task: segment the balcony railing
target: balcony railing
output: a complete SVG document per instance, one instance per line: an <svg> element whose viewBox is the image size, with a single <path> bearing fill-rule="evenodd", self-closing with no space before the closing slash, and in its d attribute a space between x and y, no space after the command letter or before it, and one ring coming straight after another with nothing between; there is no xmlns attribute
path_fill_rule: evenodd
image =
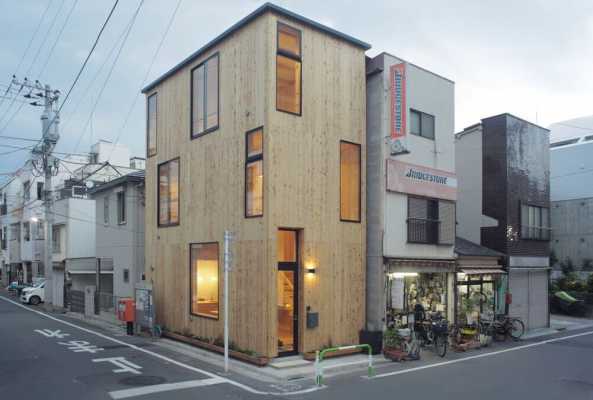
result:
<svg viewBox="0 0 593 400"><path fill-rule="evenodd" d="M408 218L407 225L408 233L407 231L408 242L411 243L437 244L439 237L439 229L440 221L436 220L413 218Z"/></svg>

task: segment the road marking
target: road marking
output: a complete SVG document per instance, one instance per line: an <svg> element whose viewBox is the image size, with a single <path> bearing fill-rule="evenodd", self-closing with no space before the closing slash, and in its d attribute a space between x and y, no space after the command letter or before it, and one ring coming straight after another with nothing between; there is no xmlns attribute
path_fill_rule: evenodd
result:
<svg viewBox="0 0 593 400"><path fill-rule="evenodd" d="M93 345L86 341L78 340L73 340L68 342L58 342L58 344L63 345L68 347L68 349L74 352L86 352L94 354L100 351L104 351L104 348L101 348L95 345Z"/></svg>
<svg viewBox="0 0 593 400"><path fill-rule="evenodd" d="M543 345L551 343L589 335L593 335L593 331L589 331L562 337L542 341L505 349L461 358L459 359L446 361L407 369L379 374L369 379L374 379L404 374L418 371L426 369L439 367L458 363L471 360L493 356L505 353Z"/></svg>
<svg viewBox="0 0 593 400"><path fill-rule="evenodd" d="M127 389L109 392L109 395L115 400L144 395L169 391L185 389L213 385L223 383L227 380L220 378L208 378L210 379L194 380L174 383L154 385L147 386L130 389Z"/></svg>
<svg viewBox="0 0 593 400"><path fill-rule="evenodd" d="M142 374L137 370L142 369L142 367L129 361L124 357L113 357L109 358L93 359L92 361L93 363L104 362L109 362L120 368L112 370L112 372L117 373L122 373L129 372L135 374Z"/></svg>
<svg viewBox="0 0 593 400"><path fill-rule="evenodd" d="M61 330L57 330L53 331L49 329L41 329L43 330L36 329L34 331L43 335L47 337L55 337L61 339L66 338L64 337L70 336L70 334L61 332Z"/></svg>
<svg viewBox="0 0 593 400"><path fill-rule="evenodd" d="M32 309L19 303L0 295L0 299L13 304L23 309L60 323L77 329L96 336L152 356L159 359L178 366L207 376L211 378L217 378L224 382L254 394L261 395L286 396L310 393L325 388L315 386L307 389L290 392L267 392L258 390L230 379L221 377L213 373L189 365L151 351L137 346L111 337L84 327L79 326L75 324L52 316L46 313Z"/></svg>

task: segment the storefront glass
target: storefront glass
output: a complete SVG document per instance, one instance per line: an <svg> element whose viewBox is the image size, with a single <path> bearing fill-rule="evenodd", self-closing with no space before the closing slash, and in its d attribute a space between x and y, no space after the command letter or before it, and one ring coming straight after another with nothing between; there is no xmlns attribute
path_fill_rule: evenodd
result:
<svg viewBox="0 0 593 400"><path fill-rule="evenodd" d="M496 275L472 274L457 273L457 319L459 324L472 324L477 322L482 318L493 318L496 311L496 305L501 302L498 300L499 294L496 290L499 280Z"/></svg>
<svg viewBox="0 0 593 400"><path fill-rule="evenodd" d="M443 273L389 273L388 288L387 321L388 325L400 326L407 325L408 321L408 315L414 312L414 307L418 304L422 305L426 313L440 314L446 318L447 312L447 272Z"/></svg>

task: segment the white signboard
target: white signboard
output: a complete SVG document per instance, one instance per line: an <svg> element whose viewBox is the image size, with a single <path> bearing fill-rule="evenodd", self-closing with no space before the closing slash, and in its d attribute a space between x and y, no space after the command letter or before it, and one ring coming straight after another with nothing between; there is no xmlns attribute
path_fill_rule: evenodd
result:
<svg viewBox="0 0 593 400"><path fill-rule="evenodd" d="M404 278L396 278L392 280L391 293L392 304L392 308L397 309L404 309Z"/></svg>

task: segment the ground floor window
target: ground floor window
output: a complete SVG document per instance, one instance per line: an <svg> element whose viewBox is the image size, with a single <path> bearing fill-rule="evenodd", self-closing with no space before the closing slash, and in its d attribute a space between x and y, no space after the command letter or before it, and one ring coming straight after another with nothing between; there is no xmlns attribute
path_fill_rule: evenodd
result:
<svg viewBox="0 0 593 400"><path fill-rule="evenodd" d="M190 264L191 282L190 286L191 294L191 314L218 319L219 313L219 254L218 243L199 243L190 245L190 252L191 266Z"/></svg>
<svg viewBox="0 0 593 400"><path fill-rule="evenodd" d="M443 317L447 318L447 273L426 273L404 272L395 272L389 274L388 285L388 295L387 314L388 324L396 327L408 325L411 321L409 320L417 308L416 305L421 305L426 314L439 314Z"/></svg>
<svg viewBox="0 0 593 400"><path fill-rule="evenodd" d="M504 293L501 294L499 289L503 288L500 275L472 274L458 273L456 285L457 293L456 300L458 323L471 325L477 322L482 318L492 319L494 315L499 313L499 306L504 303L503 299Z"/></svg>

